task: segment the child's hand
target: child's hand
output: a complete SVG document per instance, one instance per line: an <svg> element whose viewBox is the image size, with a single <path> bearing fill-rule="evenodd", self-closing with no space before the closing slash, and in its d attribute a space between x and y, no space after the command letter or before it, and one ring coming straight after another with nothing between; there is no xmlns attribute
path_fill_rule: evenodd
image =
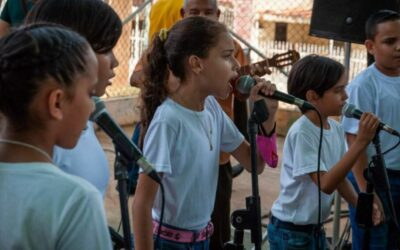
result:
<svg viewBox="0 0 400 250"><path fill-rule="evenodd" d="M377 117L373 114L368 112L364 112L361 117L359 123L359 128L356 140L364 145L368 145L375 135L377 129L380 123L380 121L378 117Z"/></svg>
<svg viewBox="0 0 400 250"><path fill-rule="evenodd" d="M262 68L261 64L257 63L253 64L251 64L249 65L250 71L250 75L255 76L262 76L266 74L271 74L272 72L267 66L263 66Z"/></svg>
<svg viewBox="0 0 400 250"><path fill-rule="evenodd" d="M385 219L383 207L379 199L375 194L374 197L373 207L372 216L372 221L374 226L381 224L384 220Z"/></svg>
<svg viewBox="0 0 400 250"><path fill-rule="evenodd" d="M268 108L269 113L273 115L276 111L278 107L278 101L274 99L262 97L259 93L265 94L263 95L268 96L269 96L273 95L276 89L276 86L269 81L267 81L263 79L256 76L253 78L256 80L257 84L256 84L251 88L250 93L250 100L254 102L255 102L264 98Z"/></svg>

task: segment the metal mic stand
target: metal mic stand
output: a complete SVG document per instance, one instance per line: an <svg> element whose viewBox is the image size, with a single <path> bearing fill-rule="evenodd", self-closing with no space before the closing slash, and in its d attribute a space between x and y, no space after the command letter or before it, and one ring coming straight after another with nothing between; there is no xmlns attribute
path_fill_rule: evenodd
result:
<svg viewBox="0 0 400 250"><path fill-rule="evenodd" d="M129 178L127 167L130 162L120 153L116 147L115 149L116 155L114 167L114 176L118 183L117 187L119 195L120 205L121 217L123 230L124 248L129 250L133 249L133 245L131 231L130 226L129 211L127 201L128 201L127 190L127 182Z"/></svg>
<svg viewBox="0 0 400 250"><path fill-rule="evenodd" d="M372 223L373 189L375 188L385 210L385 214L389 214L388 218L389 227L395 228L398 234L400 232L399 229L394 206L390 191L390 186L387 174L385 163L381 149L381 145L379 135L379 129L375 135L372 141L375 147L376 153L372 158L371 167L369 165L364 173L367 183L367 194L361 194L359 198L356 213L356 219L358 223L366 229L364 236L363 249L369 249L370 241L370 228L372 227ZM365 196L366 203L360 202L363 196ZM360 211L365 210L364 213Z"/></svg>
<svg viewBox="0 0 400 250"><path fill-rule="evenodd" d="M231 222L235 229L234 237L234 241L225 244L225 249L232 250L230 249L240 250L244 249L243 242L243 238L244 230L247 229L251 230L251 242L253 242L256 250L261 250L262 237L261 224L261 210L259 193L257 169L257 159L256 136L258 132L258 125L261 124L268 119L269 113L264 101L263 99L254 103L254 107L248 122L248 133L250 142L251 154L251 165L252 187L252 196L246 198L246 209L235 210L231 216Z"/></svg>

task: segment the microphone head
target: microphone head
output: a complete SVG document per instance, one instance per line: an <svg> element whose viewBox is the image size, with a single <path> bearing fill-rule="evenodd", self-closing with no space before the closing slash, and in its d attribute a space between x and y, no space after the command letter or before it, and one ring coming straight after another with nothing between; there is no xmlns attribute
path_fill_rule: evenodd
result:
<svg viewBox="0 0 400 250"><path fill-rule="evenodd" d="M95 105L95 109L91 115L90 114L89 120L93 122L96 122L98 117L103 113L106 112L106 108L104 102L97 96L93 96L92 99Z"/></svg>
<svg viewBox="0 0 400 250"><path fill-rule="evenodd" d="M248 75L244 75L239 78L236 87L237 91L242 94L249 94L251 89L256 83L254 79L250 76Z"/></svg>
<svg viewBox="0 0 400 250"><path fill-rule="evenodd" d="M354 112L356 109L355 105L346 103L345 104L342 109L342 115L344 115L346 117L350 118L354 118Z"/></svg>

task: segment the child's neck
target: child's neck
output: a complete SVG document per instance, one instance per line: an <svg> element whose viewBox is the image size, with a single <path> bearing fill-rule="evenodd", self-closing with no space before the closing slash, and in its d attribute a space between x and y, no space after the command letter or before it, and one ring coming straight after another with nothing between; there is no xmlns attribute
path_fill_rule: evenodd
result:
<svg viewBox="0 0 400 250"><path fill-rule="evenodd" d="M304 114L315 126L320 127L320 120L317 113L314 111L311 110L304 113ZM330 126L328 120L328 116L321 114L323 129L330 129Z"/></svg>
<svg viewBox="0 0 400 250"><path fill-rule="evenodd" d="M205 100L207 96L204 95L189 85L183 85L175 92L170 95L170 98L184 107L195 111L201 111L205 108L204 107Z"/></svg>
<svg viewBox="0 0 400 250"><path fill-rule="evenodd" d="M46 162L52 162L52 153L54 144L48 143L48 140L43 137L37 136L33 133L29 134L21 132L17 133L13 131L8 131L5 129L2 134L0 140L0 157L1 161L10 162L29 162L33 161Z"/></svg>
<svg viewBox="0 0 400 250"><path fill-rule="evenodd" d="M375 62L375 67L383 74L390 77L396 77L400 76L400 68L396 68L392 69L384 67L383 66L376 63Z"/></svg>

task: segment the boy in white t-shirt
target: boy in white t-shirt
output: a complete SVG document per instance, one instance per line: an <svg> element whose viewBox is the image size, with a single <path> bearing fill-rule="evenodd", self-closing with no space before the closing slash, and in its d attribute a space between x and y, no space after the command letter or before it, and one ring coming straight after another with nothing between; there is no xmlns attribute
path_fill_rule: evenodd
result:
<svg viewBox="0 0 400 250"><path fill-rule="evenodd" d="M370 113L364 113L361 118L359 133L355 142L346 153L344 132L339 123L328 117L340 115L347 98L345 90L346 84L346 77L343 65L329 58L315 55L310 55L300 60L293 66L288 79L288 92L297 97L306 100L314 105L321 114L323 130L322 145L320 157L320 170L318 171L318 152L320 136L320 121L316 112L311 110L303 110L303 115L292 125L285 140L280 181L281 185L281 191L271 210L272 214L268 230L270 249L325 249L325 234L319 223L325 220L329 214L334 191L337 190L351 205L356 206L357 195L346 176L351 169L358 156L367 146L374 135L379 123L379 119ZM380 211L375 204L374 215L374 223L380 223ZM318 173L319 171L321 198L319 203L318 182ZM321 214L319 218L319 207Z"/></svg>
<svg viewBox="0 0 400 250"><path fill-rule="evenodd" d="M362 111L372 112L396 130L400 130L400 111L399 107L400 99L400 13L387 10L382 10L372 15L367 21L366 26L366 38L365 45L369 53L373 55L375 59L375 63L370 66L359 74L348 86L347 91L349 98L349 103L353 104ZM398 219L400 215L400 147L396 147L391 151L384 155L384 159L388 175L392 198ZM371 144L367 149L362 151L353 167L352 172L348 177L356 189L365 192L366 188L366 182L363 175L363 171L367 166L372 156L376 154L374 147ZM398 238L398 232L392 229L389 230L387 223L377 227L373 227L371 232L370 245L371 249L395 249L393 238ZM363 236L364 232L355 221L355 210L350 207L350 214L352 229L352 241L353 249L362 249ZM358 133L358 120L350 118L343 118L342 124L345 131L349 145L352 145ZM382 150L383 152L393 146L398 142L398 138L385 132L379 133ZM383 204L387 203L387 198L377 189ZM387 213L385 217L389 218L391 213Z"/></svg>

